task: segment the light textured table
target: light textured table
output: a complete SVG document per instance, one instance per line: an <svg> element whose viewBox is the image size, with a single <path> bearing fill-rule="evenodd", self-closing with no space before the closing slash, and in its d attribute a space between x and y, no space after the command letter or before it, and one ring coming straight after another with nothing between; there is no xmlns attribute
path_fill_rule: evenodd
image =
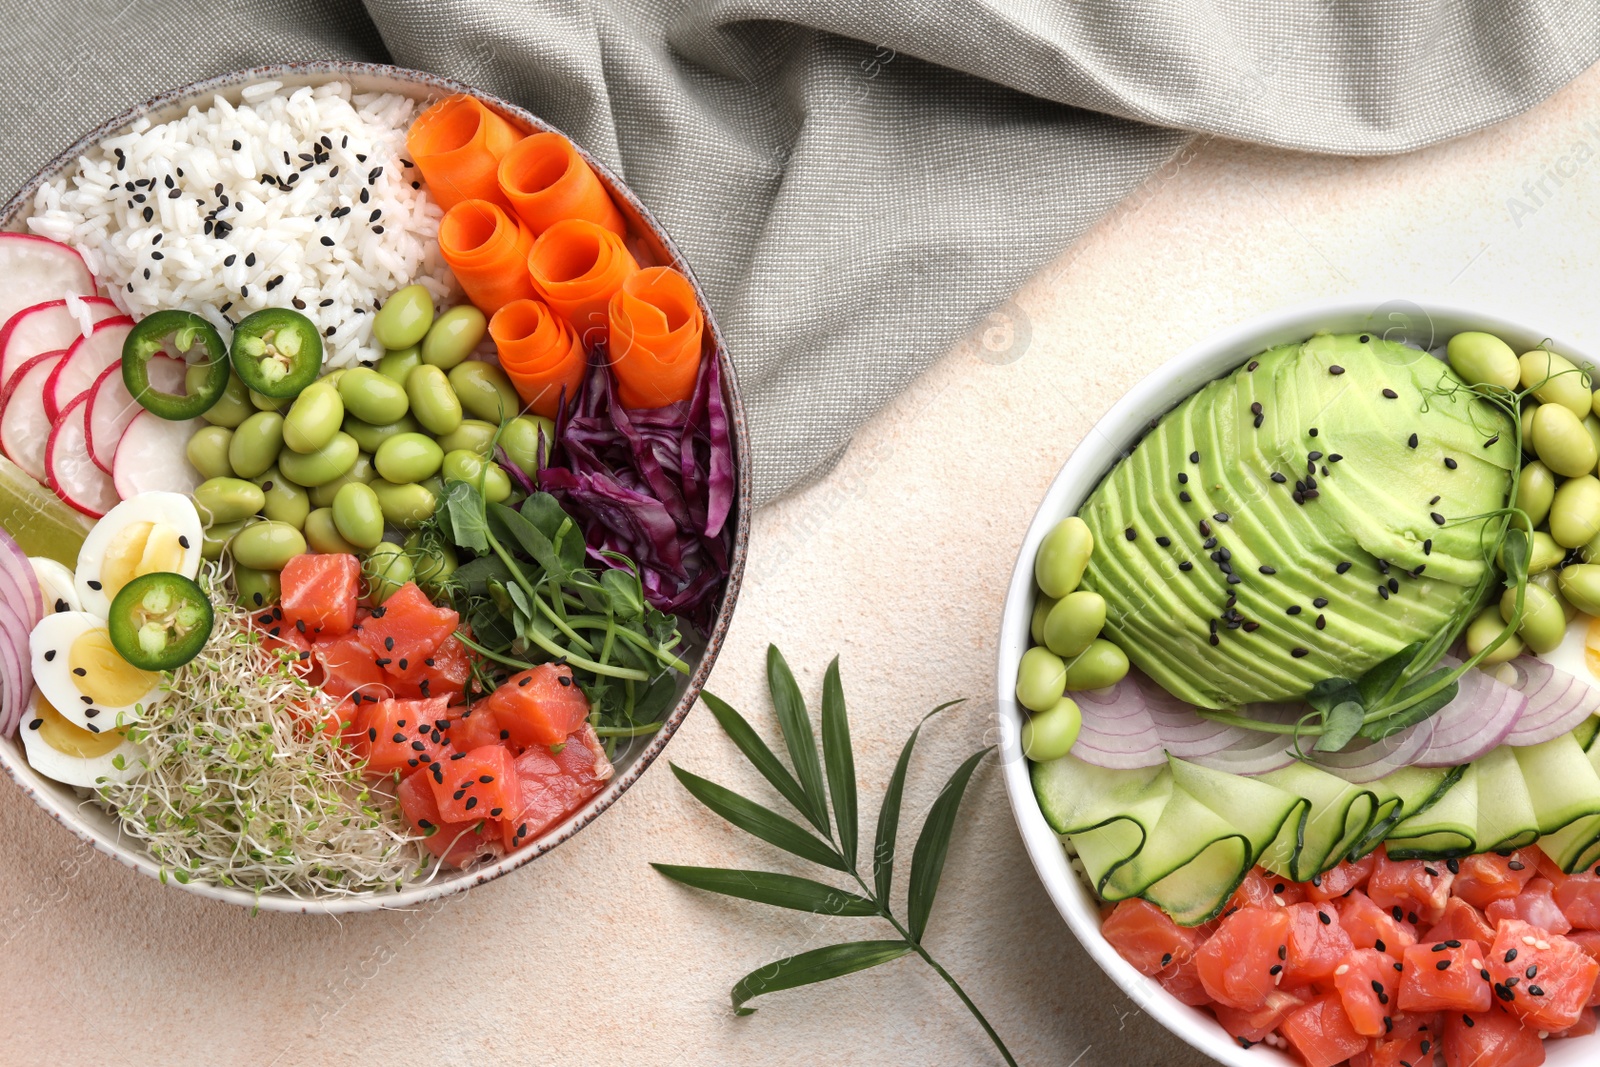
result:
<svg viewBox="0 0 1600 1067"><path fill-rule="evenodd" d="M784 649L813 700L829 657L840 653L869 821L903 739L927 707L957 695L971 702L926 728L906 802L917 819L959 759L992 736L994 644L1004 584L1037 499L1088 428L1126 388L1208 333L1283 304L1346 293L1421 294L1500 310L1591 347L1599 346L1600 69L1525 117L1453 143L1397 159L1309 158L1216 141L1198 145L1027 287L979 341L953 353L861 431L830 477L757 515L745 592L711 688L775 733L763 696L763 651L770 640ZM5 783L0 785L0 1002L8 1006L0 1062L8 1064L615 1063L656 1064L963 1064L997 1062L981 1032L933 974L912 958L826 985L773 996L749 1019L730 1016L728 986L757 964L837 938L884 935L870 919L814 919L692 892L655 875L647 860L788 869L780 856L734 831L689 799L662 762L597 823L535 865L431 909L334 919L247 913L164 888L86 850ZM992 762L974 778L932 922L930 943L1028 1065L1201 1064L1200 1058L1135 1009L1083 954L1033 877ZM665 755L697 772L762 795L709 715L697 710Z"/></svg>

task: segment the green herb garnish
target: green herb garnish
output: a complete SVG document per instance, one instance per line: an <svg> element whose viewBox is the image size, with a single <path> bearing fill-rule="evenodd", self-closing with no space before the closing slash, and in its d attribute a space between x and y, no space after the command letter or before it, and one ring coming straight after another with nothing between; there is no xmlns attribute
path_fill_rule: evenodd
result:
<svg viewBox="0 0 1600 1067"><path fill-rule="evenodd" d="M677 766L672 771L696 799L743 831L824 868L848 875L860 892L782 873L653 863L656 870L691 887L774 906L832 916L876 917L890 924L897 938L847 942L792 955L751 972L733 986L730 997L736 1015L754 1013L747 1003L758 996L850 974L915 953L946 982L981 1025L1007 1064L1016 1063L998 1034L952 976L927 952L923 942L960 803L973 772L992 746L979 750L961 764L930 807L912 854L904 922L892 912L890 901L903 790L911 755L923 722L959 701L938 706L925 716L903 746L880 809L870 861L871 886L863 877L858 866L859 828L855 773L847 714L837 658L830 663L824 678L821 715L822 751L820 760L813 725L797 683L781 653L769 645L767 660L769 691L792 768L792 774L739 712L708 692L701 698L744 756L817 833L781 814Z"/></svg>

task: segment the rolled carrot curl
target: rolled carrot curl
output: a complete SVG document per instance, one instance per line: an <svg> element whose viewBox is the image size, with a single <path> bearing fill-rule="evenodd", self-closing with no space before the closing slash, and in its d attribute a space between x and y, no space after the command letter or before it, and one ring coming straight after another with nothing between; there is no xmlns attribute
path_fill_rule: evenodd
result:
<svg viewBox="0 0 1600 1067"><path fill-rule="evenodd" d="M500 161L498 179L501 189L517 214L537 236L562 219L583 219L601 226L620 236L625 233L624 219L600 179L567 138L557 133L545 132L526 137L513 146Z"/></svg>
<svg viewBox="0 0 1600 1067"><path fill-rule="evenodd" d="M476 98L462 94L443 99L426 110L414 121L407 134L407 151L421 171L435 200L446 210L468 200L486 200L508 209L511 205L499 187L498 170L501 159L524 134Z"/></svg>
<svg viewBox="0 0 1600 1067"><path fill-rule="evenodd" d="M575 394L586 370L587 360L579 339L566 322L553 314L545 303L532 298L509 303L496 312L489 324L489 332L497 347L500 364L521 397L537 415L556 418L564 394L568 399Z"/></svg>
<svg viewBox="0 0 1600 1067"><path fill-rule="evenodd" d="M691 285L681 273L669 267L653 267L639 271L626 280L609 304L610 344L609 353L624 408L656 408L690 398L701 362L704 319Z"/></svg>
<svg viewBox="0 0 1600 1067"><path fill-rule="evenodd" d="M451 208L440 222L438 237L441 252L470 300L486 314L492 315L507 303L535 296L527 271L527 260L533 245L532 233L498 206L483 200L466 200Z"/></svg>
<svg viewBox="0 0 1600 1067"><path fill-rule="evenodd" d="M554 312L566 320L586 347L592 347L607 337L609 302L628 277L638 272L638 265L618 235L592 222L575 218L556 222L536 240L526 263L535 290Z"/></svg>

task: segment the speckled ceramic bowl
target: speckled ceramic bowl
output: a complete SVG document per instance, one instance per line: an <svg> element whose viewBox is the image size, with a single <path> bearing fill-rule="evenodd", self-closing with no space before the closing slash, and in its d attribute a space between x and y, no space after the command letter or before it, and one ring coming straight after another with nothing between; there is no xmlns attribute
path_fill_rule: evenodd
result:
<svg viewBox="0 0 1600 1067"><path fill-rule="evenodd" d="M525 847L495 863L464 872L443 871L430 881L393 892L322 898L299 898L278 894L256 895L247 891L195 883L179 886L190 892L247 907L271 910L332 913L412 906L492 880L533 860L565 841L602 814L645 772L687 715L711 669L726 634L740 586L747 549L751 506L749 440L734 369L715 318L701 293L701 305L721 369L735 459L736 501L731 517L735 534L730 573L707 637L684 654L692 669L660 731L619 755L610 785L580 810ZM455 93L470 93L533 131L553 128L528 111L449 79L389 66L349 62L320 62L256 68L206 79L163 94L104 123L57 156L0 208L0 230L21 230L39 186L74 164L79 155L106 137L120 132L141 117L163 122L218 94L237 104L245 86L271 80L292 87L347 80L357 92L396 92L427 101ZM0 764L28 797L85 842L127 866L155 878L161 873L139 842L122 840L113 819L71 789L37 775L25 761L19 741L0 739ZM604 181L646 253L659 265L672 265L694 280L692 271L646 207L601 163L584 155Z"/></svg>
<svg viewBox="0 0 1600 1067"><path fill-rule="evenodd" d="M1153 420L1213 379L1226 375L1248 358L1272 346L1302 340L1317 332L1369 332L1431 350L1463 330L1483 330L1503 338L1518 352L1534 348L1549 337L1541 329L1477 310L1454 307L1426 300L1349 298L1308 304L1274 312L1221 333L1185 351L1135 387L1109 410L1068 460L1048 490L1025 537L1008 589L999 639L997 697L1006 790L1026 848L1053 902L1090 955L1141 1009L1198 1050L1231 1067L1296 1067L1299 1061L1264 1044L1243 1050L1206 1011L1181 1004L1155 981L1137 972L1100 934L1099 903L1086 882L1075 873L1059 839L1046 822L1035 798L1019 740L1023 713L1015 698L1014 686L1019 660L1030 643L1029 626L1036 595L1032 565L1043 536L1062 518L1074 514L1114 463L1141 437ZM1577 1067L1600 1061L1600 1035L1545 1043L1549 1067ZM1552 338L1552 348L1580 361L1599 362L1592 353Z"/></svg>

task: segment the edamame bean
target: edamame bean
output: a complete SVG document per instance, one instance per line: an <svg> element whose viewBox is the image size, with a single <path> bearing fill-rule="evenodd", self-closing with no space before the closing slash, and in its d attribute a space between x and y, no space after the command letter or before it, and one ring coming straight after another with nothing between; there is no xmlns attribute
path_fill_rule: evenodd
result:
<svg viewBox="0 0 1600 1067"><path fill-rule="evenodd" d="M297 484L308 488L321 485L340 477L353 467L360 451L354 437L339 431L320 451L304 454L286 450L279 455L279 469L284 476Z"/></svg>
<svg viewBox="0 0 1600 1067"><path fill-rule="evenodd" d="M1566 480L1555 492L1549 514L1550 535L1556 543L1565 548L1579 548L1600 533L1600 481L1592 473Z"/></svg>
<svg viewBox="0 0 1600 1067"><path fill-rule="evenodd" d="M283 422L283 439L285 446L298 453L307 454L325 447L340 430L344 415L344 406L335 387L318 381L304 389L294 401Z"/></svg>
<svg viewBox="0 0 1600 1067"><path fill-rule="evenodd" d="M459 449L445 454L441 470L444 481L463 481L480 488L484 496L489 502L496 503L504 501L511 494L511 481L509 476L498 464L488 463L476 453L465 449Z"/></svg>
<svg viewBox="0 0 1600 1067"><path fill-rule="evenodd" d="M251 519L246 518L231 522L210 524L204 527L203 534L202 555L205 560L215 561L220 559L227 544L233 536L250 523Z"/></svg>
<svg viewBox="0 0 1600 1067"><path fill-rule="evenodd" d="M1044 623L1045 644L1052 652L1064 658L1073 658L1084 652L1099 635L1106 621L1106 602L1098 593L1079 590L1068 594L1057 602Z"/></svg>
<svg viewBox="0 0 1600 1067"><path fill-rule="evenodd" d="M369 583L369 599L375 604L381 604L413 577L414 565L402 546L385 540L375 547L367 556L363 563L363 571Z"/></svg>
<svg viewBox="0 0 1600 1067"><path fill-rule="evenodd" d="M233 576L237 600L250 608L262 608L278 602L281 597L281 576L276 570L258 570L242 565L235 565Z"/></svg>
<svg viewBox="0 0 1600 1067"><path fill-rule="evenodd" d="M248 526L233 537L229 550L237 564L258 570L280 571L289 560L305 552L307 547L305 539L299 530L285 522L263 521Z"/></svg>
<svg viewBox="0 0 1600 1067"><path fill-rule="evenodd" d="M412 370L422 363L419 346L411 346L404 349L388 352L377 361L374 370L403 386Z"/></svg>
<svg viewBox="0 0 1600 1067"><path fill-rule="evenodd" d="M1594 399L1589 374L1578 370L1572 362L1564 357L1543 349L1538 349L1519 356L1520 384L1545 405L1558 404L1568 409L1580 420L1593 412Z"/></svg>
<svg viewBox="0 0 1600 1067"><path fill-rule="evenodd" d="M466 361L448 371L448 380L464 410L479 418L497 425L517 415L522 409L522 401L509 380L500 368L482 361Z"/></svg>
<svg viewBox="0 0 1600 1067"><path fill-rule="evenodd" d="M339 489L350 483L370 484L377 476L371 462L371 458L366 452L361 452L349 470L337 478L320 486L312 487L309 491L311 502L314 508L326 507L330 506Z"/></svg>
<svg viewBox="0 0 1600 1067"><path fill-rule="evenodd" d="M447 371L462 363L483 339L487 328L487 319L483 312L471 305L461 305L447 310L434 322L422 344L422 361Z"/></svg>
<svg viewBox="0 0 1600 1067"><path fill-rule="evenodd" d="M1519 477L1516 503L1519 508L1527 513L1533 527L1537 527L1545 521L1553 501L1556 485L1553 472L1543 463L1535 459L1523 467Z"/></svg>
<svg viewBox="0 0 1600 1067"><path fill-rule="evenodd" d="M383 540L384 516L377 494L368 484L350 483L342 487L335 496L331 509L335 526L341 537L360 548L370 550Z"/></svg>
<svg viewBox="0 0 1600 1067"><path fill-rule="evenodd" d="M1080 582L1093 548L1093 536L1086 523L1078 516L1071 516L1058 523L1042 541L1035 562L1035 578L1040 589L1048 596L1063 597L1075 590Z"/></svg>
<svg viewBox="0 0 1600 1067"><path fill-rule="evenodd" d="M554 424L550 419L533 415L521 415L507 423L501 435L500 444L505 450L507 456L517 467L530 476L537 474L541 454L547 463L554 445Z"/></svg>
<svg viewBox="0 0 1600 1067"><path fill-rule="evenodd" d="M273 465L283 447L283 417L275 412L262 411L250 416L235 429L229 446L228 459L236 475L247 479L257 477Z"/></svg>
<svg viewBox="0 0 1600 1067"><path fill-rule="evenodd" d="M1476 655L1484 649L1504 630L1506 623L1497 607L1490 606L1479 614L1469 626L1466 633L1466 643L1470 655ZM1526 646L1514 631L1479 663L1486 666L1506 662L1522 654Z"/></svg>
<svg viewBox="0 0 1600 1067"><path fill-rule="evenodd" d="M232 477L234 472L227 456L234 431L224 426L208 425L196 431L186 444L186 456L189 462L203 478Z"/></svg>
<svg viewBox="0 0 1600 1067"><path fill-rule="evenodd" d="M1553 472L1568 478L1593 473L1600 455L1578 418L1570 409L1560 403L1544 403L1534 412L1529 433L1537 457Z"/></svg>
<svg viewBox="0 0 1600 1067"><path fill-rule="evenodd" d="M412 414L431 434L442 435L455 431L463 421L461 404L450 384L444 371L431 365L424 365L413 370L405 382Z"/></svg>
<svg viewBox="0 0 1600 1067"><path fill-rule="evenodd" d="M393 423L378 425L367 423L347 414L342 428L357 441L361 449L369 453L375 453L378 447L386 440L401 433L416 432L421 429L420 424L409 413Z"/></svg>
<svg viewBox="0 0 1600 1067"><path fill-rule="evenodd" d="M251 482L236 478L217 477L206 480L196 487L192 494L197 511L203 524L210 525L235 522L255 515L265 505L265 496L260 487Z"/></svg>
<svg viewBox="0 0 1600 1067"><path fill-rule="evenodd" d="M1129 664L1126 655L1118 646L1102 638L1097 638L1084 652L1066 664L1066 689L1077 692L1106 688L1122 680L1128 674Z"/></svg>
<svg viewBox="0 0 1600 1067"><path fill-rule="evenodd" d="M424 486L414 483L396 484L380 478L371 483L371 488L377 495L384 518L389 523L402 528L411 528L433 515L437 505L436 494Z"/></svg>
<svg viewBox="0 0 1600 1067"><path fill-rule="evenodd" d="M255 481L262 489L265 500L262 512L268 519L285 523L301 529L311 509L311 502L307 491L283 476L277 467L272 467Z"/></svg>
<svg viewBox="0 0 1600 1067"><path fill-rule="evenodd" d="M1061 659L1046 648L1036 646L1027 650L1023 655L1019 664L1016 686L1016 695L1018 702L1032 711L1044 711L1055 705L1062 697L1066 684L1066 668Z"/></svg>
<svg viewBox="0 0 1600 1067"><path fill-rule="evenodd" d="M426 590L433 590L456 570L459 561L454 548L432 537L425 540L420 533L412 533L405 539L404 548L413 561L413 572L415 580Z"/></svg>
<svg viewBox="0 0 1600 1067"><path fill-rule="evenodd" d="M1565 622L1570 623L1577 617L1578 609L1567 600L1560 590L1559 577L1559 572L1554 570L1547 570L1539 573L1530 575L1529 580L1530 587L1537 586L1550 594L1556 600L1562 611Z"/></svg>
<svg viewBox="0 0 1600 1067"><path fill-rule="evenodd" d="M1030 617L1030 637L1034 644L1044 645L1044 623L1050 611L1058 601L1041 593Z"/></svg>
<svg viewBox="0 0 1600 1067"><path fill-rule="evenodd" d="M228 384L221 398L201 416L207 423L232 429L239 425L256 411L250 401L249 391L238 376L230 371ZM201 388L207 372L204 365L190 366L186 372L186 391L192 392Z"/></svg>
<svg viewBox="0 0 1600 1067"><path fill-rule="evenodd" d="M436 474L418 483L433 495L436 501L444 499L447 490L440 475Z"/></svg>
<svg viewBox="0 0 1600 1067"><path fill-rule="evenodd" d="M1581 420L1582 425L1597 449L1597 454L1600 454L1600 418L1590 415Z"/></svg>
<svg viewBox="0 0 1600 1067"><path fill-rule="evenodd" d="M1081 728L1081 712L1076 702L1064 696L1052 707L1029 718L1022 728L1021 741L1024 755L1035 762L1046 762L1064 757L1074 745Z"/></svg>
<svg viewBox="0 0 1600 1067"><path fill-rule="evenodd" d="M1503 340L1486 333L1470 331L1454 335L1447 345L1447 357L1452 368L1469 385L1488 384L1514 391L1519 383L1521 369L1515 353Z"/></svg>
<svg viewBox="0 0 1600 1067"><path fill-rule="evenodd" d="M321 507L313 510L307 517L304 529L304 535L311 551L318 553L327 553L359 555L361 550L341 537L333 519L331 507Z"/></svg>
<svg viewBox="0 0 1600 1067"><path fill-rule="evenodd" d="M329 372L318 379L321 382L333 386L336 390L340 381L346 372L346 368L341 368Z"/></svg>
<svg viewBox="0 0 1600 1067"><path fill-rule="evenodd" d="M486 458L490 454L496 431L496 425L477 419L464 419L457 429L451 433L441 436L437 440L442 450L446 453L460 449L466 449ZM511 429L520 419L508 424L506 433L502 437L502 446L510 435Z"/></svg>
<svg viewBox="0 0 1600 1067"><path fill-rule="evenodd" d="M1543 531L1536 531L1530 536L1529 575L1538 574L1557 566L1566 555L1566 549L1559 545L1551 535ZM1505 569L1503 545L1497 554L1497 565Z"/></svg>
<svg viewBox="0 0 1600 1067"><path fill-rule="evenodd" d="M1530 581L1525 589L1523 617L1518 628L1518 634L1535 653L1542 654L1550 652L1560 644L1565 632L1566 620L1562 607L1556 596L1535 582ZM1505 590L1499 605L1501 618L1509 623L1515 611L1516 589Z"/></svg>
<svg viewBox="0 0 1600 1067"><path fill-rule="evenodd" d="M381 478L394 483L419 482L439 472L443 458L443 451L435 441L420 433L403 433L384 441L374 454L373 463Z"/></svg>
<svg viewBox="0 0 1600 1067"><path fill-rule="evenodd" d="M431 293L421 284L413 284L393 293L374 316L372 324L372 336L389 350L403 349L418 344L423 340L434 320L434 308Z"/></svg>
<svg viewBox="0 0 1600 1067"><path fill-rule="evenodd" d="M407 414L410 405L403 385L369 368L357 367L347 371L337 387L346 411L362 421L379 426L395 422Z"/></svg>
<svg viewBox="0 0 1600 1067"><path fill-rule="evenodd" d="M1580 611L1590 615L1600 616L1600 564L1571 564L1560 571L1558 580L1560 590L1565 599Z"/></svg>
<svg viewBox="0 0 1600 1067"><path fill-rule="evenodd" d="M293 397L275 398L268 397L253 390L248 390L249 401L254 408L259 411L267 411L281 413L287 410L292 403Z"/></svg>

